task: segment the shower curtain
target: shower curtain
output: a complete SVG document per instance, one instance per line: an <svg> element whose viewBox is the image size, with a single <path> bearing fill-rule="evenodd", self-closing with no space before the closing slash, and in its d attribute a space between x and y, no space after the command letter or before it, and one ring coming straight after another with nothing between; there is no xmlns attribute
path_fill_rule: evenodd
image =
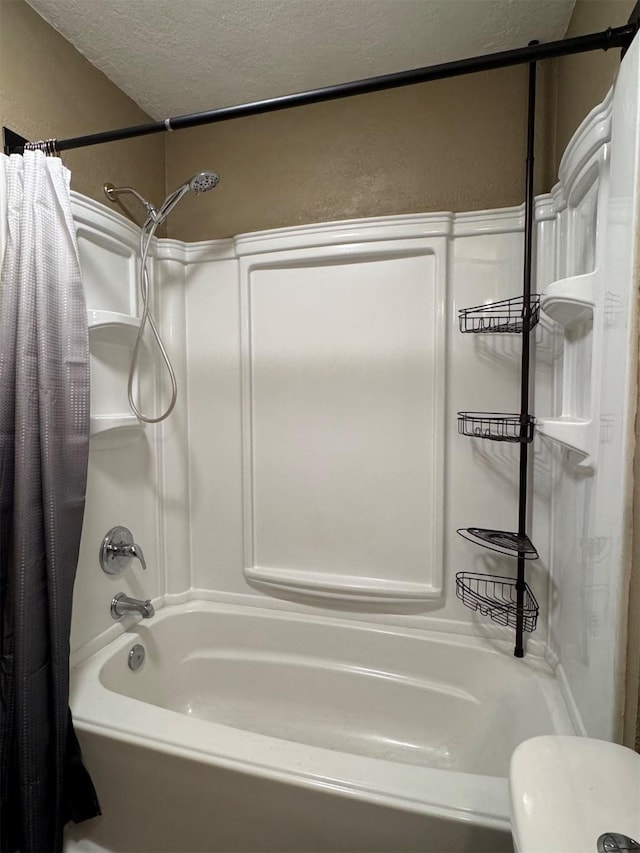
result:
<svg viewBox="0 0 640 853"><path fill-rule="evenodd" d="M84 508L89 436L89 369L87 320L70 199L70 174L60 160L29 150L22 156L2 157L7 187L7 237L0 284L0 847L2 851L61 851L63 826L69 819L79 821L101 813L91 779L83 766L68 707L69 679L69 640L72 597Z"/></svg>

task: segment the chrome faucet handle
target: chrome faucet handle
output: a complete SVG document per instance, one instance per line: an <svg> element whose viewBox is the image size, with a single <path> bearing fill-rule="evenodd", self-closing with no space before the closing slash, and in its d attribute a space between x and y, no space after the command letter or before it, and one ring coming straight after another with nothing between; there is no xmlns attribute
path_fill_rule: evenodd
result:
<svg viewBox="0 0 640 853"><path fill-rule="evenodd" d="M139 559L143 570L147 570L147 566L141 546L135 543L131 545L125 545L122 549L125 554L135 558Z"/></svg>
<svg viewBox="0 0 640 853"><path fill-rule="evenodd" d="M636 851L640 850L640 844L636 841L628 836L614 832L608 832L601 835L597 841L597 849L598 853L630 853L630 851Z"/></svg>
<svg viewBox="0 0 640 853"><path fill-rule="evenodd" d="M110 575L116 575L125 570L133 557L140 560L143 570L147 568L146 561L141 547L135 543L132 533L126 527L116 526L106 534L101 545L99 557L100 564L104 572Z"/></svg>

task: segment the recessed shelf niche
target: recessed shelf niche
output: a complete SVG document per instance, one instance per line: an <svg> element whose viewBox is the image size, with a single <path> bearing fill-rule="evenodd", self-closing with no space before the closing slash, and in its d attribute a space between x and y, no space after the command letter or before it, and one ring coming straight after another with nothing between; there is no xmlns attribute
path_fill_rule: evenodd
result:
<svg viewBox="0 0 640 853"><path fill-rule="evenodd" d="M133 346L141 323L137 317L119 312L88 308L87 313L90 341L91 381L91 404L90 435L96 446L102 449L111 449L128 445L139 440L144 426L130 410L127 397L128 374Z"/></svg>

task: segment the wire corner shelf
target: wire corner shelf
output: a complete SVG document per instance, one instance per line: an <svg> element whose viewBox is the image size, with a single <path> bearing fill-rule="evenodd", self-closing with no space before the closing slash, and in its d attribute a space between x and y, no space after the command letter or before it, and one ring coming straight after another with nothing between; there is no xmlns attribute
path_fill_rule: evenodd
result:
<svg viewBox="0 0 640 853"><path fill-rule="evenodd" d="M537 293L528 297L521 296L459 310L459 328L462 333L487 334L520 334L531 331L538 323L540 319L540 297Z"/></svg>
<svg viewBox="0 0 640 853"><path fill-rule="evenodd" d="M505 442L528 443L533 440L535 420L534 416L508 413L471 412L458 412L458 433L465 436Z"/></svg>
<svg viewBox="0 0 640 853"><path fill-rule="evenodd" d="M510 578L478 573L457 572L456 577L456 595L464 605L485 615L501 625L516 628L518 619L516 580ZM536 629L539 610L539 605L529 586L525 582L524 588L522 615L522 626L524 631L532 632Z"/></svg>
<svg viewBox="0 0 640 853"><path fill-rule="evenodd" d="M519 535L518 533L484 528L469 527L457 529L457 533L473 543L503 555L514 557L521 557L528 560L534 560L539 558L539 554L527 534Z"/></svg>

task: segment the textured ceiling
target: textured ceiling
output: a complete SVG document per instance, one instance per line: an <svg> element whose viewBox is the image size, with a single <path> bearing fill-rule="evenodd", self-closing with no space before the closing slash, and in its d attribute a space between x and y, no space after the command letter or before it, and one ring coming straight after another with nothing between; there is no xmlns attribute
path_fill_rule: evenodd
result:
<svg viewBox="0 0 640 853"><path fill-rule="evenodd" d="M525 45L532 39L551 40L563 37L576 0L28 0L31 6L70 41L92 63L155 119L220 107Z"/></svg>

